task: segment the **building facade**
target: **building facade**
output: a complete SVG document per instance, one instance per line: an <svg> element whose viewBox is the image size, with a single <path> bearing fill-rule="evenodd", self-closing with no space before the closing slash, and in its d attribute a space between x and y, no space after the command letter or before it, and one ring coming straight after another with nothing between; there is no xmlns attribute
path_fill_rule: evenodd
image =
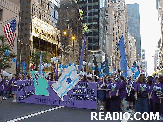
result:
<svg viewBox="0 0 163 122"><path fill-rule="evenodd" d="M38 65L33 62L31 62L31 57L35 52L39 52L41 51L46 52L50 55L48 60L50 60L50 58L54 56L58 56L57 52L58 50L58 43L60 35L59 36L60 32L54 25L54 21L52 21L52 18L55 18L54 13L51 11L55 9L51 2L47 0L31 0L29 1L23 0L20 1L20 6L19 31L19 35L18 46L17 51L18 49L17 61L20 65L17 67L17 71L18 73L20 72L27 71L28 73L30 65L32 65L34 64L36 69L37 69ZM25 70L23 67L22 63L23 61L26 65ZM52 15L53 13L53 17Z"/></svg>
<svg viewBox="0 0 163 122"><path fill-rule="evenodd" d="M6 35L4 33L3 26L8 23L12 21L14 19L16 19L16 37L14 41L14 48L12 50L16 55L17 53L17 45L18 35L18 31L19 15L20 7L19 0L1 0L0 3L0 36ZM11 73L16 73L16 62L11 62L11 68L5 70ZM7 40L6 43L8 44Z"/></svg>
<svg viewBox="0 0 163 122"><path fill-rule="evenodd" d="M136 43L137 57L139 56L140 59L141 57L141 42L140 27L140 17L139 8L139 4L135 3L136 4L127 4L127 9L128 21L128 25L129 33L136 39Z"/></svg>

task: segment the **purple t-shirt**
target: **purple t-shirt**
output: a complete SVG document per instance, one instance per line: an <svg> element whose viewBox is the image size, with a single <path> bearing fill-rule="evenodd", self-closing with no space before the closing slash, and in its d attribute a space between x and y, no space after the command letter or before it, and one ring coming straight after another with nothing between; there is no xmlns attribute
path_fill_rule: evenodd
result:
<svg viewBox="0 0 163 122"><path fill-rule="evenodd" d="M13 79L12 77L11 82L13 85L11 89L13 90L11 91L17 91L17 82L14 77Z"/></svg>
<svg viewBox="0 0 163 122"><path fill-rule="evenodd" d="M151 85L148 84L148 93L151 93L153 89L153 84Z"/></svg>
<svg viewBox="0 0 163 122"><path fill-rule="evenodd" d="M152 100L153 102L157 102L158 103L160 99L159 98L156 94L156 91L161 91L162 89L162 84L160 83L157 84L156 82L155 84L153 84L152 96Z"/></svg>
<svg viewBox="0 0 163 122"><path fill-rule="evenodd" d="M106 85L106 89L108 89L108 91L106 91L106 98L109 98L109 94L111 82L107 82Z"/></svg>
<svg viewBox="0 0 163 122"><path fill-rule="evenodd" d="M11 87L11 84L9 80L4 80L4 91L9 91Z"/></svg>
<svg viewBox="0 0 163 122"><path fill-rule="evenodd" d="M145 91L149 92L148 84L144 83L140 83L138 81L135 85L134 90L137 91Z"/></svg>
<svg viewBox="0 0 163 122"><path fill-rule="evenodd" d="M0 91L2 91L3 87L3 81L0 81Z"/></svg>
<svg viewBox="0 0 163 122"><path fill-rule="evenodd" d="M111 96L116 96L117 91L119 88L119 83L117 82L113 83L111 83L109 89L111 89Z"/></svg>
<svg viewBox="0 0 163 122"><path fill-rule="evenodd" d="M153 84L156 83L156 79L154 77L152 80Z"/></svg>
<svg viewBox="0 0 163 122"><path fill-rule="evenodd" d="M125 98L127 94L126 88L126 84L128 84L124 81L120 81L118 82L119 84L119 94L120 98Z"/></svg>
<svg viewBox="0 0 163 122"><path fill-rule="evenodd" d="M104 86L102 81L100 81L97 83L97 87L103 89L105 89L105 86Z"/></svg>

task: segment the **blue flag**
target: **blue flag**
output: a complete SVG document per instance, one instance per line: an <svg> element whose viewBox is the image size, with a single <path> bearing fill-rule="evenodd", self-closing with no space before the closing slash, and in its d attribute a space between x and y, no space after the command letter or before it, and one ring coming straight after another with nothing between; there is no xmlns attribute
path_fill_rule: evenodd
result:
<svg viewBox="0 0 163 122"><path fill-rule="evenodd" d="M127 61L125 49L124 39L123 34L119 43L119 47L121 58L120 64L121 68L121 71L124 71L124 73L122 73L122 76L125 78L127 78Z"/></svg>
<svg viewBox="0 0 163 122"><path fill-rule="evenodd" d="M42 50L40 53L40 58L39 71L39 75L42 75L42 67L41 69L42 65Z"/></svg>
<svg viewBox="0 0 163 122"><path fill-rule="evenodd" d="M86 38L85 40L86 37L84 37L84 41L82 46L81 51L80 57L79 66L78 70L81 71L83 65L84 53L85 46L85 42Z"/></svg>

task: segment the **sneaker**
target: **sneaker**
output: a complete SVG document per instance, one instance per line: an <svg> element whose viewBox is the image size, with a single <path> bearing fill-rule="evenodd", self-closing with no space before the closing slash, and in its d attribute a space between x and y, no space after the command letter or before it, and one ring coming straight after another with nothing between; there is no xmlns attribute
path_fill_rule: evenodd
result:
<svg viewBox="0 0 163 122"><path fill-rule="evenodd" d="M7 98L5 97L3 97L3 100L7 100Z"/></svg>

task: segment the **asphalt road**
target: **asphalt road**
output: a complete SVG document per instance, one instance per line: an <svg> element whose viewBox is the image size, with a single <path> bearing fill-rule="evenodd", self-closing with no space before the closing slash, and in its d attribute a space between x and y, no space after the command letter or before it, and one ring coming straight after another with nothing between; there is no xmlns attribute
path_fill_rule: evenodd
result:
<svg viewBox="0 0 163 122"><path fill-rule="evenodd" d="M1 105L0 103L0 122L6 122L10 120L14 120L15 118L15 121L10 121L13 122L96 122L101 120L91 120L91 112L96 112L98 113L100 111L94 110L83 109L73 108L62 107L58 108L57 106L36 105L37 104L16 103L12 103L12 99L10 98L8 99L3 101ZM110 120L108 119L103 121L112 122L120 122L120 120ZM103 115L106 115L106 111L105 110ZM136 122L136 120L131 121L130 119L130 122ZM152 122L157 122L157 121L149 121ZM122 122L126 122L128 121L124 121ZM101 118L104 119L104 118L105 117ZM161 122L159 120L158 122ZM126 102L125 105L126 107ZM144 122L146 121L141 121Z"/></svg>

